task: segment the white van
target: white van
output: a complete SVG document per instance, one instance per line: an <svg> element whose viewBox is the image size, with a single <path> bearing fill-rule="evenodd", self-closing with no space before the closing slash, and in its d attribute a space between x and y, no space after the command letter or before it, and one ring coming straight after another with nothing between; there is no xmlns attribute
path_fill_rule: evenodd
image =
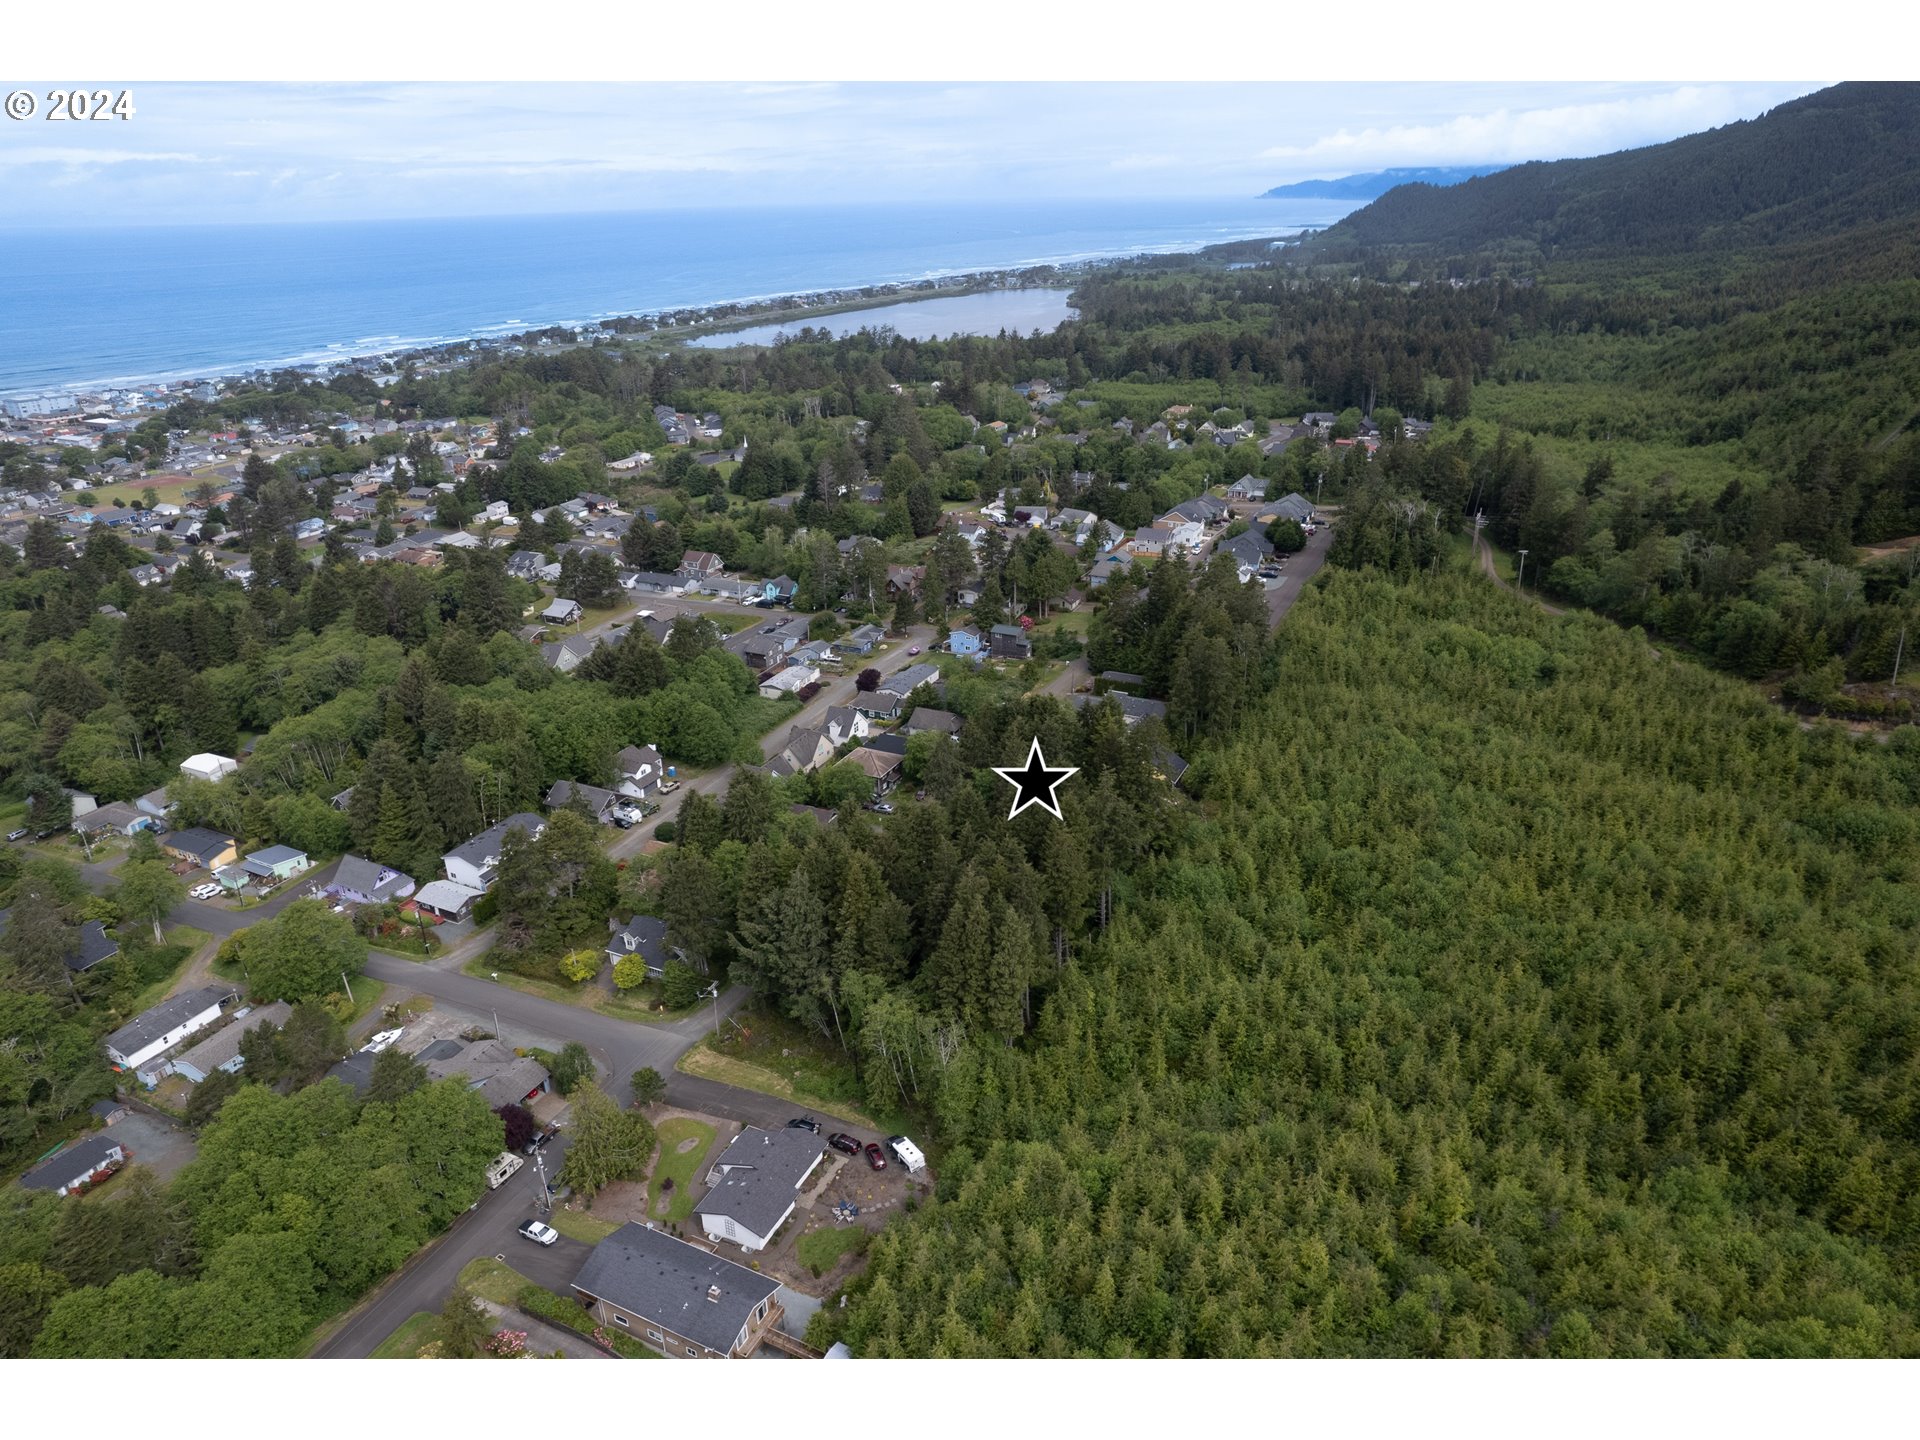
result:
<svg viewBox="0 0 1920 1440"><path fill-rule="evenodd" d="M925 1156L911 1140L904 1136L889 1137L888 1146L900 1164L909 1174L918 1173L926 1168Z"/></svg>
<svg viewBox="0 0 1920 1440"><path fill-rule="evenodd" d="M496 1189L516 1172L524 1163L523 1157L508 1152L502 1152L487 1168L486 1175L489 1188Z"/></svg>

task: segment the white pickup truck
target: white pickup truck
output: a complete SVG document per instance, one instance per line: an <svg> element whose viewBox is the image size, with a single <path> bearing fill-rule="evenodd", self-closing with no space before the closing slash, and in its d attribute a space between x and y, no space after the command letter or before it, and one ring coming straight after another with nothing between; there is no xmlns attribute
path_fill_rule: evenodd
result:
<svg viewBox="0 0 1920 1440"><path fill-rule="evenodd" d="M487 1167L486 1176L489 1189L496 1189L522 1167L524 1161L521 1156L508 1152L503 1152Z"/></svg>

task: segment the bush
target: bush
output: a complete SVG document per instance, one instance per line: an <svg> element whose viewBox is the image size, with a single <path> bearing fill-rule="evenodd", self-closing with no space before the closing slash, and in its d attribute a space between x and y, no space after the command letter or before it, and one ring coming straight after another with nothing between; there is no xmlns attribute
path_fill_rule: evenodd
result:
<svg viewBox="0 0 1920 1440"><path fill-rule="evenodd" d="M655 829L655 837L663 843L671 843L676 839L677 827L674 821L668 820L660 823Z"/></svg>

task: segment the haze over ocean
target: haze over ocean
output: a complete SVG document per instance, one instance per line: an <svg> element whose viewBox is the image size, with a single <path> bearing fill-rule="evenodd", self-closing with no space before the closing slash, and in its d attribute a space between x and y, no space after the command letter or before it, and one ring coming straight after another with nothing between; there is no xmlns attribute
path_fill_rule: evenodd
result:
<svg viewBox="0 0 1920 1440"><path fill-rule="evenodd" d="M919 279L927 276L1152 252L1171 252L1333 223L1356 202L1229 199L1217 201L1062 201L996 205L744 209L514 218L0 232L0 395L227 373L267 365L298 364L639 312Z"/></svg>

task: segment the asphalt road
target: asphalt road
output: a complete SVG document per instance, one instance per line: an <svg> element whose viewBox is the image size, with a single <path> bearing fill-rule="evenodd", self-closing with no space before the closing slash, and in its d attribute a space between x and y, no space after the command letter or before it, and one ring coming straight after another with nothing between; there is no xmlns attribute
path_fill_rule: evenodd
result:
<svg viewBox="0 0 1920 1440"><path fill-rule="evenodd" d="M1269 586L1266 596L1271 622L1276 627L1281 623L1307 583L1324 563L1333 539L1333 529L1328 525L1321 525L1307 541L1305 548L1288 558L1285 569L1278 583Z"/></svg>
<svg viewBox="0 0 1920 1440"><path fill-rule="evenodd" d="M771 757L787 744L797 730L818 726L830 707L849 705L857 694L856 676L865 668L877 668L885 677L908 665L925 661L937 638L934 627L925 624L913 626L890 654L873 660L849 655L845 674L823 682L822 690L787 722L771 731L762 741L762 757ZM682 782L677 803L662 806L661 812L619 835L608 848L615 859L635 856L661 823L674 817L689 793L697 792L718 800L723 796L737 767L730 764ZM919 647L922 653L913 657L906 653L911 647Z"/></svg>

